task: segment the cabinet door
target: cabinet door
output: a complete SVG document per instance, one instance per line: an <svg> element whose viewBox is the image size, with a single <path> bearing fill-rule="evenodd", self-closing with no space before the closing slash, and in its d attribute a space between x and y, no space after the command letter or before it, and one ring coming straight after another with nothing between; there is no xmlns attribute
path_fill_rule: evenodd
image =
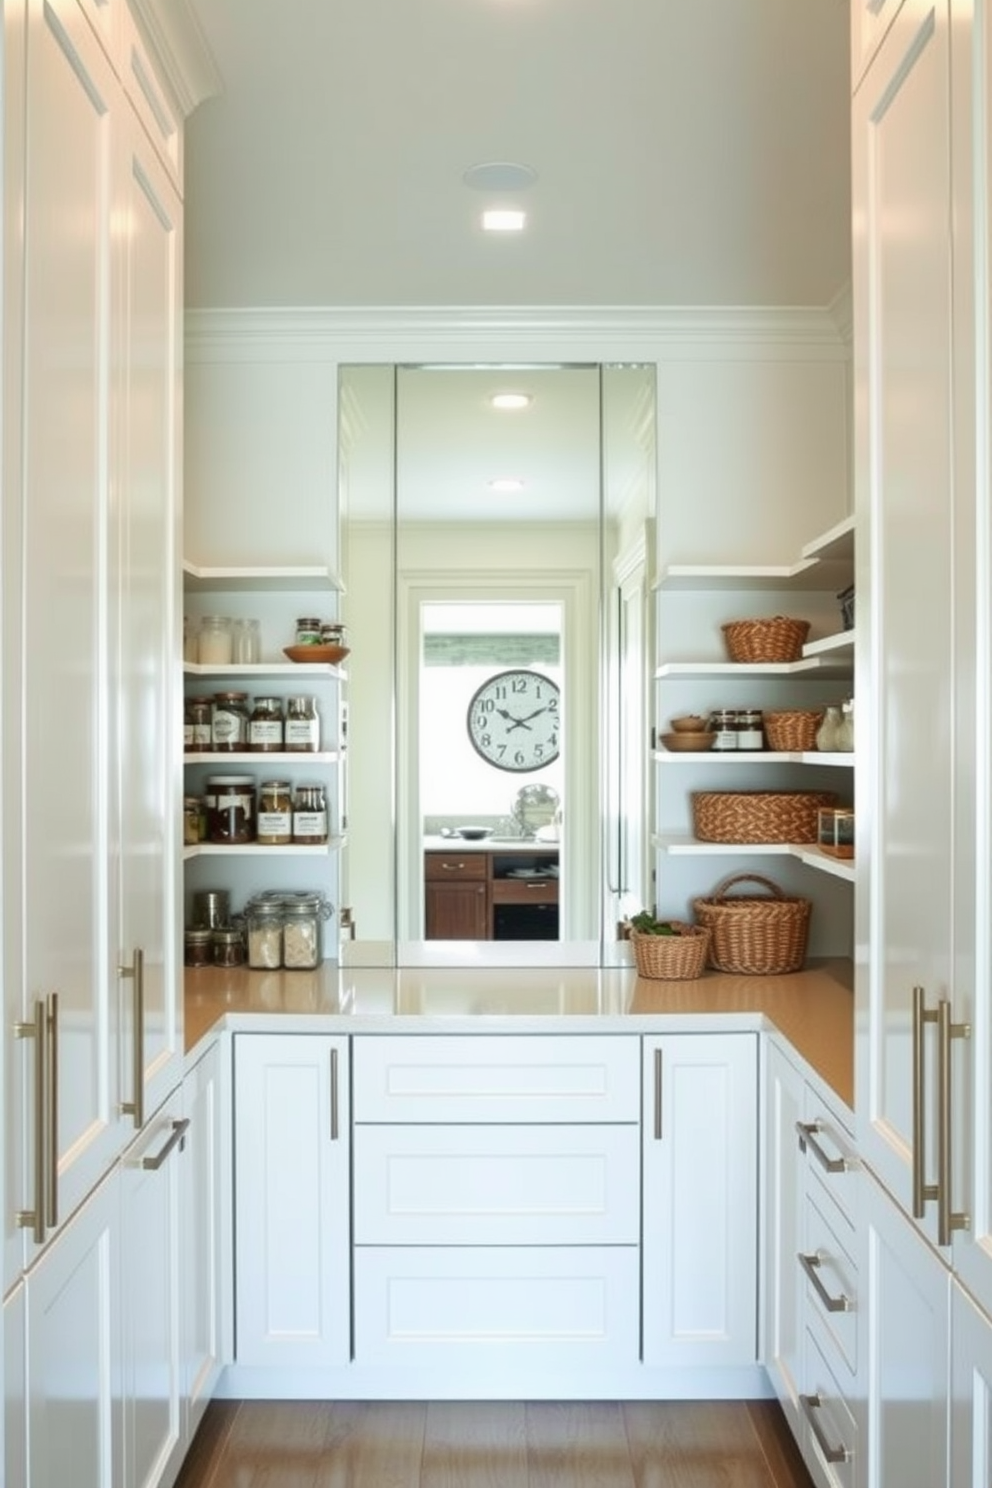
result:
<svg viewBox="0 0 992 1488"><path fill-rule="evenodd" d="M182 1074L182 1009L176 927L180 919L176 853L179 805L174 766L180 725L174 678L179 647L177 525L179 344L182 245L180 203L161 163L136 122L124 116L120 206L124 338L117 403L120 434L111 499L111 695L115 725L111 731L114 804L111 861L116 865L116 921L113 939L125 977L125 1100L137 1127L160 1103Z"/></svg>
<svg viewBox="0 0 992 1488"><path fill-rule="evenodd" d="M992 1321L981 1312L955 1281L951 1287L951 1327L952 1349L951 1378L951 1488L977 1488L989 1482L992 1469Z"/></svg>
<svg viewBox="0 0 992 1488"><path fill-rule="evenodd" d="M643 1170L643 1359L649 1365L717 1366L751 1364L757 1358L757 1041L754 1035L699 1035L646 1038L643 1043L644 1137Z"/></svg>
<svg viewBox="0 0 992 1488"><path fill-rule="evenodd" d="M948 1439L949 1292L951 1275L940 1259L873 1177L863 1174L860 1266L861 1293L859 1353L861 1390L859 1430L865 1488L889 1488L898 1483L938 1488L946 1482Z"/></svg>
<svg viewBox="0 0 992 1488"><path fill-rule="evenodd" d="M796 1128L803 1115L804 1081L801 1073L770 1039L765 1042L765 1075L763 1096L762 1257L762 1357L793 1434L800 1434L798 1403L800 1381L802 1280L797 1256L801 1248L802 1222L802 1166Z"/></svg>
<svg viewBox="0 0 992 1488"><path fill-rule="evenodd" d="M425 934L427 939L459 939L473 940L490 938L488 908L487 887L486 883L436 883L428 881L425 887L426 911L426 925Z"/></svg>
<svg viewBox="0 0 992 1488"><path fill-rule="evenodd" d="M902 0L851 0L851 63L852 81L855 87L859 84Z"/></svg>
<svg viewBox="0 0 992 1488"><path fill-rule="evenodd" d="M950 224L952 197L947 4L904 0L856 99L853 125L855 362L859 631L864 617L866 645L859 651L857 689L869 711L864 759L859 759L858 942L864 949L858 972L857 1102L861 1153L908 1212L913 1208L913 987L922 986L930 1008L953 993L955 914L965 916L972 883L954 874L954 508L951 393L952 272ZM935 1100L929 1099L923 1148L915 1147L928 1185L934 1181ZM937 1234L931 1206L925 1229Z"/></svg>
<svg viewBox="0 0 992 1488"><path fill-rule="evenodd" d="M180 1202L184 1123L178 1092L165 1103L125 1155L122 1165L122 1258L121 1271L125 1409L124 1418L126 1481L130 1488L151 1488L174 1474L182 1455L181 1412Z"/></svg>
<svg viewBox="0 0 992 1488"><path fill-rule="evenodd" d="M32 0L28 26L25 257L28 265L24 343L23 646L21 793L28 806L22 848L25 1003L58 994L51 1021L57 1038L57 1081L44 1148L58 1202L46 1204L48 1227L66 1217L99 1180L120 1149L116 982L107 925L107 687L104 610L106 578L105 531L111 362L112 104L117 83L76 0ZM25 1043L17 1108L30 1112L33 1082Z"/></svg>
<svg viewBox="0 0 992 1488"><path fill-rule="evenodd" d="M115 1168L47 1249L27 1276L28 1435L30 1488L63 1488L74 1483L90 1488L121 1488L124 1483L121 1422L122 1392L119 1291L120 1268L120 1172Z"/></svg>
<svg viewBox="0 0 992 1488"><path fill-rule="evenodd" d="M347 1039L317 1035L240 1035L235 1036L235 1102L236 1358L238 1365L340 1365L350 1359L349 1069Z"/></svg>
<svg viewBox="0 0 992 1488"><path fill-rule="evenodd" d="M0 1418L0 1481L12 1485L27 1485L26 1341L25 1332L25 1287L21 1281L4 1300L2 1317L3 1339L2 1371L3 1391L3 1414Z"/></svg>
<svg viewBox="0 0 992 1488"><path fill-rule="evenodd" d="M233 1269L229 1255L231 1182L229 1121L225 1119L229 1081L225 1076L224 1056L230 1057L227 1038L216 1041L185 1077L183 1087L183 1110L189 1121L183 1165L182 1215L184 1238L182 1281L185 1419L184 1439L188 1445L203 1415L228 1352L224 1338L230 1315L229 1287Z"/></svg>

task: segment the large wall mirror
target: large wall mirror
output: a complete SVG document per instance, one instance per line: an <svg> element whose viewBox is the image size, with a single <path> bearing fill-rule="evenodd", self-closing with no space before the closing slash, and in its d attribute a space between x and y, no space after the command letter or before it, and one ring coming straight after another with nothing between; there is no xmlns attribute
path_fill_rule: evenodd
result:
<svg viewBox="0 0 992 1488"><path fill-rule="evenodd" d="M345 366L340 375L339 431L344 607L352 649L348 701L348 817L343 889L355 932L342 951L348 964L425 965L599 965L627 959L616 928L626 912L652 902L647 758L655 456L655 377L652 365Z"/></svg>

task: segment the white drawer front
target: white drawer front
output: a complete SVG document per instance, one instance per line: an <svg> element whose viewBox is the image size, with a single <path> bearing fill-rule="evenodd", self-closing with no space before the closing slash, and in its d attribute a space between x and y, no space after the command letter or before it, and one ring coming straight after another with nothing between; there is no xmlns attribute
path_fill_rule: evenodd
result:
<svg viewBox="0 0 992 1488"><path fill-rule="evenodd" d="M359 1248L355 1251L355 1358L357 1364L465 1365L498 1362L503 1369L539 1364L542 1368L629 1367L637 1363L639 1330L638 1248L465 1248Z"/></svg>
<svg viewBox="0 0 992 1488"><path fill-rule="evenodd" d="M802 1450L815 1482L822 1488L853 1488L856 1478L857 1426L846 1399L811 1332L806 1330L804 1349L804 1388L799 1400L803 1421Z"/></svg>
<svg viewBox="0 0 992 1488"><path fill-rule="evenodd" d="M857 1354L857 1313L858 1275L856 1267L824 1210L808 1193L805 1204L804 1245L807 1308L819 1319L820 1325L853 1374L856 1370Z"/></svg>
<svg viewBox="0 0 992 1488"><path fill-rule="evenodd" d="M354 1229L356 1244L525 1245L637 1244L639 1233L639 1130L634 1126L541 1126L403 1127L368 1125L354 1129L355 1194Z"/></svg>
<svg viewBox="0 0 992 1488"><path fill-rule="evenodd" d="M858 1206L859 1164L853 1140L836 1115L811 1087L806 1087L804 1119L807 1172L820 1183L852 1227L856 1224Z"/></svg>
<svg viewBox="0 0 992 1488"><path fill-rule="evenodd" d="M640 1043L634 1036L419 1036L364 1035L354 1038L354 1118L356 1122L637 1122L640 1102Z"/></svg>

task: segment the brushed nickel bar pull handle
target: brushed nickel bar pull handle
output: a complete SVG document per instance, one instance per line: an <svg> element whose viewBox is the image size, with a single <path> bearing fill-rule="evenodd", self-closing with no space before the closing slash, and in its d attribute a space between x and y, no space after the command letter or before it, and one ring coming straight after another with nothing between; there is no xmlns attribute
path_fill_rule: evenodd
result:
<svg viewBox="0 0 992 1488"><path fill-rule="evenodd" d="M938 1032L938 1153L937 1170L938 1244L944 1246L951 1245L953 1231L970 1228L970 1215L964 1212L953 1212L951 1205L952 1153L951 1084L951 1045L954 1038L971 1038L971 1025L952 1023L950 1001L944 998L939 1001L937 1010Z"/></svg>
<svg viewBox="0 0 992 1488"><path fill-rule="evenodd" d="M662 1140L662 1049L659 1047L654 1050L654 1140Z"/></svg>
<svg viewBox="0 0 992 1488"><path fill-rule="evenodd" d="M825 1308L831 1313L852 1311L854 1304L844 1293L835 1298L828 1292L819 1275L819 1269L823 1263L823 1257L820 1252L805 1254L800 1252L797 1257L804 1272L813 1286Z"/></svg>
<svg viewBox="0 0 992 1488"><path fill-rule="evenodd" d="M336 1142L339 1138L338 1087L338 1050L335 1046L330 1049L330 1139Z"/></svg>
<svg viewBox="0 0 992 1488"><path fill-rule="evenodd" d="M913 991L912 1043L912 1217L920 1219L924 1217L926 1203L938 1198L938 1185L928 1185L925 1180L926 1149L925 1134L925 1112L926 1106L924 1040L925 1024L938 1022L938 1012L925 1009L923 986L914 986Z"/></svg>
<svg viewBox="0 0 992 1488"><path fill-rule="evenodd" d="M47 1052L45 1032L46 1007L44 1000L39 998L35 1005L34 1021L19 1021L14 1024L15 1039L35 1039L33 1108L34 1128L33 1180L34 1204L32 1208L17 1211L15 1217L18 1228L32 1228L34 1242L39 1245L45 1241L45 1215L44 1211L46 1148L45 1130L47 1109L46 1096L47 1074Z"/></svg>
<svg viewBox="0 0 992 1488"><path fill-rule="evenodd" d="M134 1032L132 1048L132 1069L133 1099L121 1103L122 1113L133 1115L135 1127L139 1129L144 1126L144 980L143 949L135 948L131 967L121 966L117 969L120 977L134 981Z"/></svg>
<svg viewBox="0 0 992 1488"><path fill-rule="evenodd" d="M46 1210L48 1227L55 1228L58 1224L59 1081L59 996L56 991L47 997L46 1016L48 1052L47 1062L48 1148Z"/></svg>
<svg viewBox="0 0 992 1488"><path fill-rule="evenodd" d="M171 1132L161 1149L155 1155L142 1157L140 1167L145 1170L155 1171L159 1170L175 1147L182 1144L190 1123L189 1117L171 1121Z"/></svg>
<svg viewBox="0 0 992 1488"><path fill-rule="evenodd" d="M801 1407L825 1461L829 1464L836 1464L849 1461L852 1455L851 1450L843 1445L831 1447L825 1436L816 1413L822 1408L822 1402L818 1394L806 1395L800 1393L799 1400Z"/></svg>
<svg viewBox="0 0 992 1488"><path fill-rule="evenodd" d="M797 1121L794 1125L799 1138L800 1151L806 1152L807 1146L827 1173L846 1172L848 1165L845 1158L831 1158L816 1139L822 1128L819 1122L808 1122Z"/></svg>

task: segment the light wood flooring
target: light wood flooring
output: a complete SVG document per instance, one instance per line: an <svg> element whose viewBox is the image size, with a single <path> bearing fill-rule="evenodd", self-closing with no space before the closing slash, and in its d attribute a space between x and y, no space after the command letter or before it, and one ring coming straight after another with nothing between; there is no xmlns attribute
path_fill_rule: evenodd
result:
<svg viewBox="0 0 992 1488"><path fill-rule="evenodd" d="M813 1488L776 1402L553 1403L469 1402L215 1402L211 1402L175 1488Z"/></svg>

